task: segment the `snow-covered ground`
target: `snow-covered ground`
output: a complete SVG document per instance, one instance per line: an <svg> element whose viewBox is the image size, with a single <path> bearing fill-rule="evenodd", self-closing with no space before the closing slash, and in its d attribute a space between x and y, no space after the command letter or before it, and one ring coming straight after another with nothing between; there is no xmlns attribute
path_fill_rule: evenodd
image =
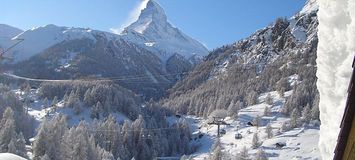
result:
<svg viewBox="0 0 355 160"><path fill-rule="evenodd" d="M258 97L258 104L241 109L236 119L227 116L224 120L231 125L220 127L226 131L226 133L221 135L220 140L224 152L229 154L235 156L241 151L244 146L248 148L250 156L251 158L257 153L258 149L251 149L253 134L257 132L262 143L261 148L265 151L270 160L275 159L320 159L320 153L318 147L319 131L319 127L310 125L292 129L292 130L285 132L279 132L283 122L288 121L290 118L283 116L280 112L285 102L285 99L292 94L292 91L285 92L283 98L275 91L262 94ZM190 125L193 134L191 142L191 145L199 146L197 150L192 156L195 160L202 160L206 158L210 155L212 145L217 139L217 125L208 125L208 120L199 117L191 116L182 116ZM56 111L53 107L43 108L43 101L36 97L36 91L32 90L31 98L35 99L29 108L29 114L35 117L38 122L42 121L46 117L51 117L57 114L62 114L67 115L69 124L74 125L78 124L82 119L90 123L92 120L90 117L90 109L84 106L82 111L79 115L74 114L74 110L71 108L64 107L62 100L57 105ZM273 129L274 136L269 139L266 136L266 126L269 122ZM247 123L252 121L257 116L261 117L260 126L258 127L248 125ZM117 119L117 121L122 122L125 120L129 120L125 115L118 113L113 114ZM175 122L179 119L175 117L168 117L167 119L169 124L177 123ZM266 98L269 94L273 100L273 105L266 104ZM264 111L265 107L269 107L272 113L268 116L264 116ZM274 145L277 143L284 143L287 145L279 149ZM14 90L15 93L21 97L24 95L20 90ZM296 75L290 77L290 81L296 82L297 80ZM242 135L242 139L234 139L237 133Z"/></svg>
<svg viewBox="0 0 355 160"><path fill-rule="evenodd" d="M24 158L11 153L0 153L0 160L27 160Z"/></svg>
<svg viewBox="0 0 355 160"><path fill-rule="evenodd" d="M90 112L91 112L90 108L84 106L79 114L75 114L75 113L74 109L69 107L65 107L63 101L59 101L56 108L52 106L49 105L52 104L51 100L48 100L48 104L46 108L44 106L44 100L39 98L36 94L36 90L32 89L29 97L34 100L30 105L28 109L28 114L32 116L37 120L38 124L44 119L47 118L53 117L53 116L61 114L67 116L67 121L70 126L79 124L81 120L85 120L85 122L90 123L94 120L90 117ZM117 112L115 113L111 113L116 119L117 122L122 123L126 120L130 120L127 116L121 113ZM22 100L23 98L23 94L24 93L19 90L14 90L14 93L18 95Z"/></svg>
<svg viewBox="0 0 355 160"><path fill-rule="evenodd" d="M284 122L290 119L282 115L279 111L283 105L286 97L292 94L292 90L285 93L285 97L280 97L277 92L271 92L263 94L259 97L259 102L263 102L262 103L244 108L240 110L238 119L233 119L227 116L225 120L230 126L222 126L221 129L223 129L227 132L219 138L222 145L223 151L235 156L241 151L244 146L248 148L250 157L254 156L259 149L252 149L251 147L253 135L257 132L262 143L261 147L266 153L270 160L275 159L321 159L318 147L319 131L319 127L311 126L310 125L298 128L295 128L289 131L282 133L278 131L281 127L283 122ZM193 154L193 158L197 160L203 160L209 156L211 147L217 138L217 125L212 126L207 124L207 120L192 116L185 116L186 120L191 123L191 128L194 132L193 137L192 144L199 144L200 146L198 150ZM253 120L257 115L261 116L261 127L249 126L246 124ZM268 139L265 132L266 126L269 122L273 129L274 138ZM274 104L272 105L265 104L265 99L268 94L272 95ZM270 107L272 114L269 116L263 116L265 107ZM284 143L287 145L279 149L274 145L277 143ZM237 133L242 134L242 139L234 139ZM199 134L203 134L203 137L199 138Z"/></svg>

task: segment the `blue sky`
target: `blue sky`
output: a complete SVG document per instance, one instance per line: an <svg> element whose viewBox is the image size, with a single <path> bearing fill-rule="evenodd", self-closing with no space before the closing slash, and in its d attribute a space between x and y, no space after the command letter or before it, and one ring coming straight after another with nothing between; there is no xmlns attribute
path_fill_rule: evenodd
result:
<svg viewBox="0 0 355 160"><path fill-rule="evenodd" d="M187 34L205 44L211 49L225 44L229 44L238 40L246 37L257 30L266 26L271 23L278 17L290 17L302 8L306 0L157 0L165 10L170 22ZM110 31L110 28L118 28L129 20L134 9L139 5L141 0L38 0L34 1L24 0L10 0L6 1L2 1L0 12L0 23L6 24L23 29L29 29L36 26L42 26L48 24L54 24L62 26L90 28L99 30Z"/></svg>

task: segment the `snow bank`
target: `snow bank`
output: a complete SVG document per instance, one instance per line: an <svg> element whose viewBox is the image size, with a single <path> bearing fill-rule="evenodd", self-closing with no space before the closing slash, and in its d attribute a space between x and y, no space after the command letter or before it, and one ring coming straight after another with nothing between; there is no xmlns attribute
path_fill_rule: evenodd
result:
<svg viewBox="0 0 355 160"><path fill-rule="evenodd" d="M3 160L27 160L24 158L11 153L0 153L0 159Z"/></svg>
<svg viewBox="0 0 355 160"><path fill-rule="evenodd" d="M318 0L319 10L318 15L319 21L318 34L319 40L317 57L317 63L318 67L317 74L318 79L317 86L320 93L320 116L321 122L319 148L324 160L333 159L334 151L341 121L346 101L348 84L350 79L352 62L355 51L355 9L355 0Z"/></svg>

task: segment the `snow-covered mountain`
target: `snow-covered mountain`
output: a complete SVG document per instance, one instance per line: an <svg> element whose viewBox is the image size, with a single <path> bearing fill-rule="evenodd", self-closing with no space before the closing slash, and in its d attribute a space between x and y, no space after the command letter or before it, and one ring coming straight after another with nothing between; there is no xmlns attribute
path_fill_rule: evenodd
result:
<svg viewBox="0 0 355 160"><path fill-rule="evenodd" d="M18 54L14 55L15 62L19 62L25 60L26 60L50 47L55 45L61 42L66 41L77 39L88 38L94 40L96 40L92 34L92 30L88 29L77 28L67 27L62 27L51 24L48 25L34 28L23 32L12 39L20 38L25 40L20 44L23 51Z"/></svg>
<svg viewBox="0 0 355 160"><path fill-rule="evenodd" d="M5 24L0 24L0 33L1 37L5 37L5 38L9 37L13 37L17 35L22 32L23 32L22 30Z"/></svg>
<svg viewBox="0 0 355 160"><path fill-rule="evenodd" d="M17 42L11 39L13 38L13 37L19 34L24 31L17 28L4 24L0 24L0 50L5 50L15 43ZM13 53L12 51L11 53Z"/></svg>
<svg viewBox="0 0 355 160"><path fill-rule="evenodd" d="M168 22L167 17L162 7L158 3L153 0L150 0L147 4L146 8L142 10L138 20L126 28L121 34L123 38L129 41L134 43L139 44L150 50L163 60L166 60L175 54L179 54L183 56L187 59L191 58L194 54L204 56L208 54L208 50L202 44L183 33L177 28L174 27Z"/></svg>
<svg viewBox="0 0 355 160"><path fill-rule="evenodd" d="M218 48L213 51L206 57L205 61L196 66L185 79L175 85L170 91L170 96L166 100L166 106L175 107L176 111L179 112L203 116L207 115L215 109L209 107L228 107L229 102L233 99L234 101L241 100L246 102L252 90L258 94L276 89L278 85L284 81L288 81L285 85L283 90L290 90L294 84L289 83L290 79L311 79L313 84L316 78L314 74L317 45L318 41L317 32L318 21L317 16L317 6L313 7L314 3L310 0L306 4L304 9L289 19L279 18L272 24L264 28L257 31L250 36L235 43ZM195 100L199 100L208 98L212 105L207 101L195 104ZM215 98L215 100L211 100L211 96ZM192 111L188 111L191 106ZM266 77L265 81L261 79ZM199 109L195 108L202 107Z"/></svg>
<svg viewBox="0 0 355 160"><path fill-rule="evenodd" d="M138 20L129 26L125 28L121 35L101 31L97 31L83 28L65 27L58 26L51 24L45 26L37 27L24 31L15 28L7 25L0 25L0 33L1 37L9 37L6 39L0 39L0 46L7 47L15 42L14 39L19 38L25 40L17 47L10 52L14 53L14 62L20 62L26 60L35 55L40 53L46 49L64 41L87 38L95 41L95 37L93 34L103 33L108 37L115 39L123 38L127 41L138 45L150 51L159 57L163 61L167 61L173 54L179 54L190 60L190 62L199 62L194 58L199 58L208 54L208 51L205 46L181 32L179 29L174 27L168 22L167 17L162 7L153 0L150 0L147 4L146 8L142 10Z"/></svg>
<svg viewBox="0 0 355 160"><path fill-rule="evenodd" d="M165 107L169 108L178 113L207 118L215 111L223 110L234 118L226 119L231 125L223 128L228 132L220 138L220 153L217 149L213 151L235 158L243 149L244 145L249 151L249 156L256 157L258 150L262 148L269 159L320 159L319 150L317 144L319 133L319 95L316 85L316 57L318 40L317 33L318 29L317 8L313 0L309 0L302 11L289 18L278 18L274 23L235 43L215 49L181 81L172 88L168 97L161 101ZM206 124L199 124L197 133L202 133L208 135L196 140L202 147L196 153L196 159L204 159L212 155L210 150L216 148L211 147L211 139L216 141L215 134L216 130L210 130L214 127ZM275 137L269 139L263 136L268 123L271 125ZM252 147L253 134L259 134L260 147ZM251 127L259 116L264 122L258 127ZM275 143L284 143L287 147L276 148ZM242 134L242 139L233 138L238 133ZM268 94L271 98L269 104L265 98ZM272 112L269 116L265 113L269 108ZM310 135L313 143L308 143ZM210 140L205 137L212 136ZM227 156L221 159L229 159Z"/></svg>
<svg viewBox="0 0 355 160"><path fill-rule="evenodd" d="M131 90L148 98L154 97L157 98L164 93L165 88L175 83L176 80L173 75L180 73L176 70L169 72L165 71L164 63L153 53L133 43L128 42L114 35L103 32L93 32L80 39L67 39L46 49L24 61L15 64L13 68L15 74L26 77L48 79L76 79L86 77L106 78L111 77L119 78L115 82Z"/></svg>
<svg viewBox="0 0 355 160"><path fill-rule="evenodd" d="M0 26L9 38L7 41L0 41L0 46L5 46L5 48L14 43L16 38L25 40L10 51L14 59L12 66L16 74L33 78L44 78L53 79L74 78L90 76L98 77L121 77L139 75L146 76L133 82L131 79L126 81L122 80L119 83L139 94L146 95L154 95L158 97L163 95L166 87L174 84L177 80L182 79L180 73L189 71L193 66L201 61L208 51L202 44L186 35L169 23L166 14L160 5L153 0L150 0L147 4L146 8L142 10L139 19L124 30L120 35L102 31L80 28L58 26L51 24L24 31L13 29L7 25ZM137 88L137 83L145 83Z"/></svg>

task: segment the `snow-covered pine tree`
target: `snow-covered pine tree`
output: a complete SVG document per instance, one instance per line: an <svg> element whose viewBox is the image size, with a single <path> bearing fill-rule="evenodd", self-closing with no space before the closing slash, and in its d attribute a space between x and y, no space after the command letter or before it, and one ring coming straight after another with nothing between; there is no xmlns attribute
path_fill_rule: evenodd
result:
<svg viewBox="0 0 355 160"><path fill-rule="evenodd" d="M244 146L243 148L238 154L236 158L236 160L250 160L249 153L248 154L248 149Z"/></svg>
<svg viewBox="0 0 355 160"><path fill-rule="evenodd" d="M257 92L253 90L254 91L252 91L248 94L246 98L247 98L246 101L248 106L255 105L257 103L258 93Z"/></svg>
<svg viewBox="0 0 355 160"><path fill-rule="evenodd" d="M302 113L302 117L303 121L307 124L309 123L312 117L311 113L311 109L309 104L307 104L303 109Z"/></svg>
<svg viewBox="0 0 355 160"><path fill-rule="evenodd" d="M112 105L108 96L106 96L103 109L103 116L105 117L109 116L109 114L111 111Z"/></svg>
<svg viewBox="0 0 355 160"><path fill-rule="evenodd" d="M228 108L228 116L232 117L233 118L238 118L238 115L239 109L237 105L237 103L236 105L233 99L230 103L229 107Z"/></svg>
<svg viewBox="0 0 355 160"><path fill-rule="evenodd" d="M66 118L63 116L56 116L51 120L45 119L41 124L41 125L35 138L35 140L33 144L33 152L34 160L38 160L46 154L48 155L50 159L55 160L61 160L63 155L62 152L63 154L62 140L64 133L67 129Z"/></svg>
<svg viewBox="0 0 355 160"><path fill-rule="evenodd" d="M252 141L252 146L250 146L254 149L255 149L261 146L262 142L261 144L258 133L254 133Z"/></svg>
<svg viewBox="0 0 355 160"><path fill-rule="evenodd" d="M99 149L100 156L100 160L115 160L113 155L111 154L113 153L107 152L107 151L103 149Z"/></svg>
<svg viewBox="0 0 355 160"><path fill-rule="evenodd" d="M91 89L89 89L91 88L87 89L84 95L84 100L83 98L84 103L88 106L93 104L91 93Z"/></svg>
<svg viewBox="0 0 355 160"><path fill-rule="evenodd" d="M10 153L17 154L18 152L17 148L16 147L16 141L17 141L15 137L13 137L8 145L7 149L8 147L7 152Z"/></svg>
<svg viewBox="0 0 355 160"><path fill-rule="evenodd" d="M22 133L20 131L20 134L18 134L16 140L16 145L15 143L17 151L17 153L16 154L22 157L27 158L26 143L25 139Z"/></svg>
<svg viewBox="0 0 355 160"><path fill-rule="evenodd" d="M148 135L146 134L145 133L143 128L142 128L139 134L139 136L136 147L137 152L135 156L136 159L151 159L155 158L151 156L153 156L153 153L150 147L147 145L146 140L149 139Z"/></svg>
<svg viewBox="0 0 355 160"><path fill-rule="evenodd" d="M68 131L66 131L63 138L62 147L62 152L64 159L79 160L86 159L90 158L87 156L91 154L89 154L89 149L90 145L88 143L89 139L87 129L85 123L86 122L80 122L78 126L77 127L73 127Z"/></svg>
<svg viewBox="0 0 355 160"><path fill-rule="evenodd" d="M267 105L264 109L264 116L270 116L271 114L271 110Z"/></svg>
<svg viewBox="0 0 355 160"><path fill-rule="evenodd" d="M49 103L48 102L48 98L46 97L43 101L43 108L48 108Z"/></svg>
<svg viewBox="0 0 355 160"><path fill-rule="evenodd" d="M285 132L290 130L291 129L292 129L289 123L289 122L286 121L282 123L280 130L281 132Z"/></svg>
<svg viewBox="0 0 355 160"><path fill-rule="evenodd" d="M74 113L77 115L81 113L82 109L82 103L79 99L75 99L77 100L72 104L73 106Z"/></svg>
<svg viewBox="0 0 355 160"><path fill-rule="evenodd" d="M293 128L297 127L298 123L298 118L299 120L300 114L298 108L297 107L295 108L294 109L291 114L290 121L290 127Z"/></svg>
<svg viewBox="0 0 355 160"><path fill-rule="evenodd" d="M266 127L265 133L267 134L267 138L269 138L269 139L273 137L273 132L272 127L270 123L268 123L268 125Z"/></svg>
<svg viewBox="0 0 355 160"><path fill-rule="evenodd" d="M258 128L261 124L261 118L258 114L253 120L253 125L257 127Z"/></svg>
<svg viewBox="0 0 355 160"><path fill-rule="evenodd" d="M56 108L58 102L58 98L59 97L55 96L52 101L51 106L55 108Z"/></svg>
<svg viewBox="0 0 355 160"><path fill-rule="evenodd" d="M48 120L46 119L43 121L42 121L41 125L35 138L35 142L34 140L32 148L33 152L33 159L35 160L39 160L45 155L47 147L47 135L50 133L47 130L48 125Z"/></svg>
<svg viewBox="0 0 355 160"><path fill-rule="evenodd" d="M7 152L8 150L8 146L13 138L16 138L16 133L15 129L16 129L15 123L13 110L12 109L8 107L3 114L2 119L0 125L0 152Z"/></svg>
<svg viewBox="0 0 355 160"><path fill-rule="evenodd" d="M93 160L100 159L100 153L99 151L100 147L98 146L96 146L94 136L90 136L88 142L88 160Z"/></svg>
<svg viewBox="0 0 355 160"><path fill-rule="evenodd" d="M64 105L64 106L68 106L67 105L69 98L68 94L66 93L65 93L62 99L63 99Z"/></svg>
<svg viewBox="0 0 355 160"><path fill-rule="evenodd" d="M47 154L43 155L45 156L42 156L40 160L51 160Z"/></svg>
<svg viewBox="0 0 355 160"><path fill-rule="evenodd" d="M93 119L99 119L100 117L100 113L99 106L100 108L99 104L97 104L91 107L90 117Z"/></svg>
<svg viewBox="0 0 355 160"><path fill-rule="evenodd" d="M312 120L319 120L320 111L319 110L319 94L317 94L314 101L313 102L312 106L311 113Z"/></svg>
<svg viewBox="0 0 355 160"><path fill-rule="evenodd" d="M272 105L273 103L273 99L271 95L272 94L267 94L266 99L265 97L265 101L268 105Z"/></svg>
<svg viewBox="0 0 355 160"><path fill-rule="evenodd" d="M255 157L255 160L268 160L268 158L264 150L260 148L257 153Z"/></svg>
<svg viewBox="0 0 355 160"><path fill-rule="evenodd" d="M209 160L223 160L223 154L222 149L220 145L216 146L209 158Z"/></svg>

